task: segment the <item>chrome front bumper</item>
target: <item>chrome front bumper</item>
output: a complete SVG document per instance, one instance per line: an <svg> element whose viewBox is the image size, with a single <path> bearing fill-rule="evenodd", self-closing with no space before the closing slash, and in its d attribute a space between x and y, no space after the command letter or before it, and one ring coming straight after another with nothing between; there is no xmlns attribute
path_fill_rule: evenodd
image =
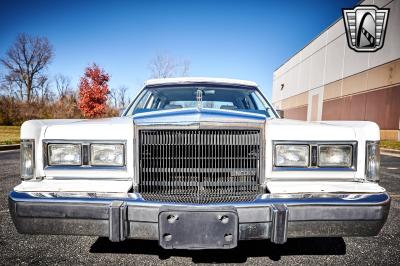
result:
<svg viewBox="0 0 400 266"><path fill-rule="evenodd" d="M29 234L80 235L87 235L107 237L112 241L122 241L127 238L157 240L161 241L159 236L161 214L164 209L171 211L217 212L223 210L232 210L238 218L237 233L237 240L268 239L275 243L285 243L287 238L306 237L368 236L376 236L383 226L387 218L390 205L390 198L387 193L367 194L265 194L261 195L253 202L199 205L189 204L179 204L144 201L139 194L130 193L123 197L113 194L102 195L88 194L30 193L12 191L9 195L9 208L15 225L19 233ZM225 245L220 248L231 248L236 245Z"/></svg>

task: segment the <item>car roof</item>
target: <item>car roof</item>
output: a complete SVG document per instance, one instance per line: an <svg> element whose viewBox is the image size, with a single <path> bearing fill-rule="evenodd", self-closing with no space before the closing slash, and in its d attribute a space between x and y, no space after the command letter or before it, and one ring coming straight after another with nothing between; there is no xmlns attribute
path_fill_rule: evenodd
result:
<svg viewBox="0 0 400 266"><path fill-rule="evenodd" d="M255 82L244 80L235 79L221 78L196 77L181 77L177 78L173 78L153 79L148 80L145 82L145 86L164 85L186 84L201 83L218 84L229 85L250 86L254 87L258 87L258 86Z"/></svg>

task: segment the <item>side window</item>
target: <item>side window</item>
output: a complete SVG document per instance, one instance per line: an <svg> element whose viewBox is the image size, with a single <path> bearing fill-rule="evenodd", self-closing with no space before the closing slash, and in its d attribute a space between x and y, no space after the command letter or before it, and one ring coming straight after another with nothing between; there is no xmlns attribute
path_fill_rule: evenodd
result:
<svg viewBox="0 0 400 266"><path fill-rule="evenodd" d="M136 97L135 101L130 104L129 108L125 114L125 116L129 116L133 115L134 111L135 110L137 105L138 105L138 100L140 101L146 93L146 91L142 90L144 91L141 91L139 95Z"/></svg>
<svg viewBox="0 0 400 266"><path fill-rule="evenodd" d="M267 105L262 100L261 95L260 95L255 91L256 92L252 92L251 95L252 98L257 110L266 110Z"/></svg>
<svg viewBox="0 0 400 266"><path fill-rule="evenodd" d="M144 109L146 106L146 104L151 93L151 91L147 91L141 98L137 104L134 108L134 110L140 109Z"/></svg>
<svg viewBox="0 0 400 266"><path fill-rule="evenodd" d="M258 110L264 110L268 116L269 117L275 117L275 115L271 108L269 104L261 94L257 91L256 91L251 94L251 95Z"/></svg>
<svg viewBox="0 0 400 266"><path fill-rule="evenodd" d="M153 106L155 98L154 95L150 95L148 99L146 104L145 109L150 109L154 108Z"/></svg>

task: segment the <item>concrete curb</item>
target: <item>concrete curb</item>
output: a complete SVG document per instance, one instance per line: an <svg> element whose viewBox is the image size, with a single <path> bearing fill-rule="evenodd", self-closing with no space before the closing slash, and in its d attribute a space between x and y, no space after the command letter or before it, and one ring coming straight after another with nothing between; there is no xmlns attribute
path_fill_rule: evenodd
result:
<svg viewBox="0 0 400 266"><path fill-rule="evenodd" d="M380 149L382 153L387 153L400 155L400 150L392 149L382 148Z"/></svg>
<svg viewBox="0 0 400 266"><path fill-rule="evenodd" d="M19 149L20 148L20 144L12 144L10 145L0 145L0 151L15 150Z"/></svg>

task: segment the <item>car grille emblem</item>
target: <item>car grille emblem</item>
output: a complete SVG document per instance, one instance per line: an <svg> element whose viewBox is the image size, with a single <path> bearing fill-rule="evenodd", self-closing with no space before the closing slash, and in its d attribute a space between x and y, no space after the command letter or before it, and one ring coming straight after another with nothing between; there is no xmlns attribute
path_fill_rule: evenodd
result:
<svg viewBox="0 0 400 266"><path fill-rule="evenodd" d="M351 49L358 52L375 52L383 47L386 29L389 13L389 9L380 9L375 6L358 6L353 9L342 9L348 44Z"/></svg>

